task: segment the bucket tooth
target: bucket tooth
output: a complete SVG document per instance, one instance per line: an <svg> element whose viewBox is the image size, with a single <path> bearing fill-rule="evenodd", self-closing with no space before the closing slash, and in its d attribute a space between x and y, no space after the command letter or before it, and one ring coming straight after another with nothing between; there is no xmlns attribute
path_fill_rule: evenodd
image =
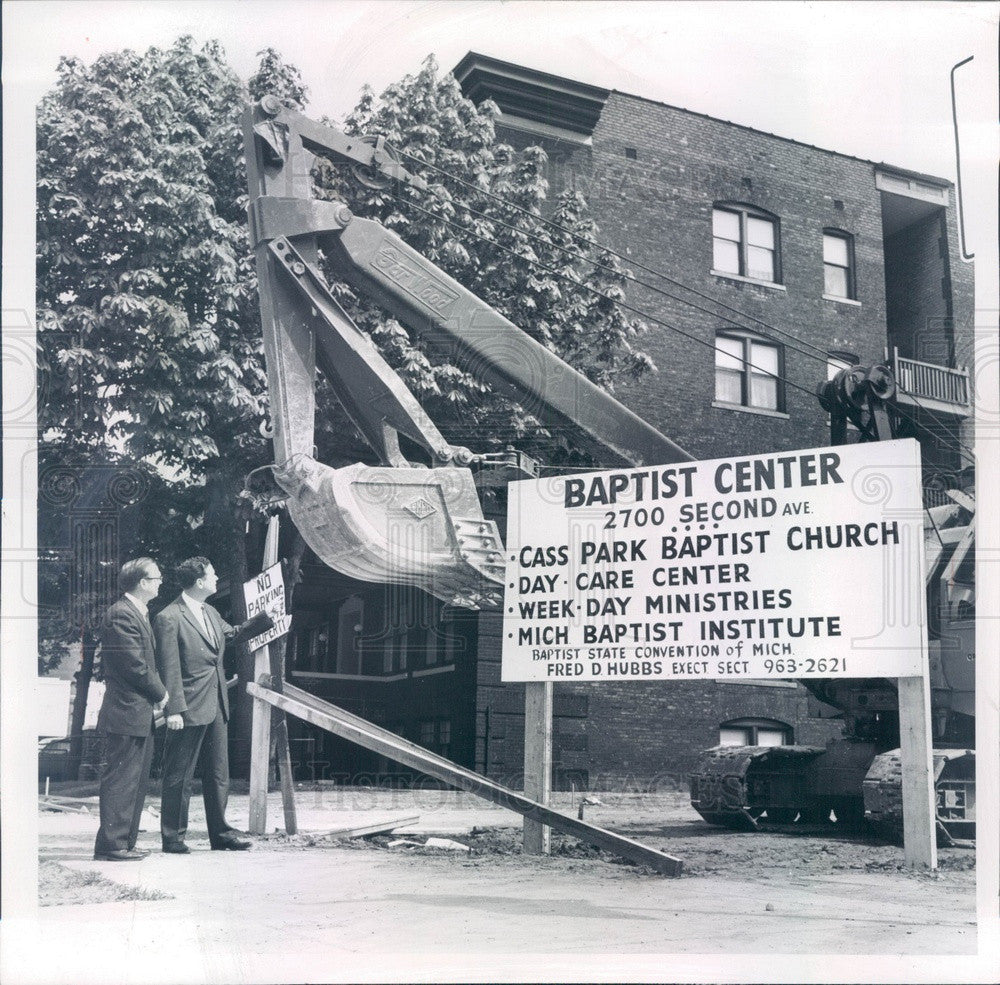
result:
<svg viewBox="0 0 1000 985"><path fill-rule="evenodd" d="M335 469L300 454L275 471L275 480L290 497L287 504L291 516L310 548L331 568L361 581L414 585L447 602L475 609L498 605L504 573L501 560L504 549L496 523L484 518L470 470L450 466L435 469L374 467L361 464Z"/></svg>

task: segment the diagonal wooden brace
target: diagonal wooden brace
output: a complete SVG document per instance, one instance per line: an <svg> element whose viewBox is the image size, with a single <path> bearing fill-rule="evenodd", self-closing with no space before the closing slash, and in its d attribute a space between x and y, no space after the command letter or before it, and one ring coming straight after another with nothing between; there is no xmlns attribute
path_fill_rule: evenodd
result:
<svg viewBox="0 0 1000 985"><path fill-rule="evenodd" d="M283 694L274 691L263 682L247 684L247 690L254 698L264 701L365 748L520 814L636 863L648 866L664 875L679 876L684 868L681 860L623 836L561 813L423 748L288 683L283 683Z"/></svg>

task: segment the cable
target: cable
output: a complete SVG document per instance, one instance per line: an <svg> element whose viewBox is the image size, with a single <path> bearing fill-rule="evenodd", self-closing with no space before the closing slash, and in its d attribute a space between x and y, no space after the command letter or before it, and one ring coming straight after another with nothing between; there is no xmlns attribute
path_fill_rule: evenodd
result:
<svg viewBox="0 0 1000 985"><path fill-rule="evenodd" d="M401 151L406 156L473 190L533 219L546 224L570 238L584 242L625 262L636 266L724 309L735 313L742 319L764 327L797 343L786 346L809 358L813 358L827 366L829 362L829 354L821 348L761 319L741 312L736 308L680 281L621 254L607 246L507 200L414 155ZM488 222L500 226L556 249L569 256L620 277L665 297L746 330L745 326L734 320L640 279L627 270L619 270L530 231L519 228L497 217L491 217L463 202L451 203ZM921 402L917 395L899 386L900 390L910 396L919 409L950 438L959 454L965 452L968 459L974 462L974 452L963 443L958 433L945 421ZM680 330L647 314L638 312L639 316L652 320L676 331ZM468 233L503 249L500 245L464 227L457 226ZM922 427L915 418L900 410L900 415L916 427ZM808 352L802 345L810 346L818 355ZM765 336L766 341L779 341Z"/></svg>
<svg viewBox="0 0 1000 985"><path fill-rule="evenodd" d="M453 228L472 236L534 267L543 269L626 310L675 332L716 352L717 348L715 344L692 335L673 325L609 295L538 260L527 257L463 225L422 207L416 203L400 197L401 203ZM743 359L744 365L759 372L769 378L815 397L815 392ZM969 452L965 457L971 462L975 461L970 451L949 431L949 436L955 439L960 458L964 449ZM918 427L917 421L894 404L894 411L901 417ZM501 222L500 224L529 236L532 234ZM593 262L584 257L585 262ZM494 221L484 216L487 221Z"/></svg>
<svg viewBox="0 0 1000 985"><path fill-rule="evenodd" d="M401 154L473 190L539 222L543 223L571 238L581 241L664 280L750 322L783 336L796 344L780 343L809 358L813 358L827 366L829 362L829 353L819 347L759 318L747 314L728 304L619 252L591 238L570 230L556 222L499 196L406 151L398 150ZM539 234L512 225L499 218L489 216L463 202L449 202L490 223L498 225L554 248L576 259L608 272L614 276L621 277L662 296L747 330L745 326L734 320L640 279L627 270L618 270L545 238ZM974 462L974 451L963 443L959 435L949 424L921 402L918 396L898 385L900 390L912 398L917 407L952 440L959 454L965 452L968 459ZM637 312L639 316L656 322L676 331L680 330L647 314ZM899 415L918 428L921 426L916 419L901 411ZM458 226L468 233L494 245L500 245L464 227ZM809 346L818 356L803 349L803 345ZM431 211L427 213L446 222ZM779 341L765 336L766 341Z"/></svg>
<svg viewBox="0 0 1000 985"><path fill-rule="evenodd" d="M411 201L404 204L436 220L465 233L470 233L496 248L527 263L545 270L575 285L636 315L677 333L691 341L710 349L714 352L718 351L715 344L688 333L619 299L615 298L540 261L526 257L495 241L486 238L453 221L428 210ZM768 378L773 379L815 398L815 392L746 360L742 360L742 364L757 371Z"/></svg>
<svg viewBox="0 0 1000 985"><path fill-rule="evenodd" d="M936 417L930 409L921 405L915 396L904 390L918 403L918 407L932 417L934 423L940 424L949 438L954 442L954 449L960 457L966 458L974 466L976 462L974 450L962 442L955 432L950 429L945 422ZM921 425L916 419L901 409L897 402L892 406L896 414L909 422L917 429L923 428L930 431L926 424Z"/></svg>
<svg viewBox="0 0 1000 985"><path fill-rule="evenodd" d="M732 325L749 332L741 323L656 286L641 280L629 271L617 269L546 238L540 234L519 228L498 218L492 217L475 209L463 202L454 203L472 215L492 224L506 228L559 251L575 259L606 271L614 276L630 281L659 295L686 305L711 316L718 317ZM806 350L786 343L780 343L775 339L763 336L768 341L784 345L808 357L821 361L825 366L828 362L829 354L813 344L797 339L789 333L752 316L746 316L744 320L754 322L813 348L822 355L814 355ZM709 300L714 301L711 297L679 283L664 275L659 274L666 280ZM739 314L738 310L730 307L723 302L715 302L726 308ZM570 236L576 235L564 227L556 226ZM598 248L610 253L614 252L599 244L595 244ZM475 237L479 235L469 230Z"/></svg>
<svg viewBox="0 0 1000 985"><path fill-rule="evenodd" d="M825 350L751 315L747 314L728 304L619 252L610 247L582 234L573 232L553 220L537 214L432 164L404 151L399 151L404 155L471 189L537 221L547 225L571 238L579 240L621 260L737 315L743 320L752 322L785 336L802 345L808 345L821 355L813 356L801 348L796 351L827 363L828 354ZM629 271L620 271L543 238L539 235L518 228L473 209L460 201L459 205L489 222L499 224L530 237L544 242L585 262L606 270L662 295L743 328L739 323L697 305L693 302L679 297L638 278Z"/></svg>

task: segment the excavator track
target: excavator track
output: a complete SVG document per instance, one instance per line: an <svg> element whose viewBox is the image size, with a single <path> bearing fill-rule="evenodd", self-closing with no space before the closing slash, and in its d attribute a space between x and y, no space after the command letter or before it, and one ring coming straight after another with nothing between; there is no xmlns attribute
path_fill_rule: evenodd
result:
<svg viewBox="0 0 1000 985"><path fill-rule="evenodd" d="M708 823L737 830L757 830L762 819L769 823L786 824L798 820L818 820L813 802L811 765L825 752L822 748L809 746L724 746L708 750L690 775L691 804Z"/></svg>
<svg viewBox="0 0 1000 985"><path fill-rule="evenodd" d="M975 750L961 749L936 749L933 753L938 842L948 845L972 844L976 835ZM903 828L902 785L901 781L902 769L899 749L876 756L863 782L863 790L866 820L888 840L901 841Z"/></svg>
<svg viewBox="0 0 1000 985"><path fill-rule="evenodd" d="M871 829L889 841L901 841L903 828L901 765L899 749L876 755L865 773L869 753L863 743L838 742L825 749L806 746L757 746L719 747L707 751L690 775L691 803L705 821L716 826L745 831L795 824L797 829L834 823L846 830ZM970 750L934 750L938 841L944 845L971 845L975 838L975 752ZM863 800L844 792L851 789L862 789Z"/></svg>

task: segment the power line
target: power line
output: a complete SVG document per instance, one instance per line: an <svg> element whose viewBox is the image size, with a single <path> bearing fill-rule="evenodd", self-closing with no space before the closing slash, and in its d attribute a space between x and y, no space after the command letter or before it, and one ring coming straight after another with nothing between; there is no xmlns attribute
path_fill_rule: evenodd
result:
<svg viewBox="0 0 1000 985"><path fill-rule="evenodd" d="M749 321L785 336L802 345L808 345L821 355L814 356L802 349L796 350L826 363L828 356L827 352L814 344L797 338L791 333L765 322L672 277L589 237L569 229L552 220L523 207L405 151L399 151L404 155L461 184L507 207L570 237L606 253L737 315L744 321ZM629 280L654 292L741 327L737 322L697 305L693 302L679 297L638 278L629 271L621 271L547 240L537 234L510 225L476 210L459 201L459 205L489 222L499 224L530 237L544 242L581 260Z"/></svg>
<svg viewBox="0 0 1000 985"><path fill-rule="evenodd" d="M500 226L560 251L570 257L606 271L612 275L632 282L657 294L718 318L746 331L750 331L741 323L640 279L629 271L617 269L553 241L540 234L523 229L474 209L464 202L456 202L457 205L472 215L478 217L491 224ZM747 316L742 320L754 322L813 348L822 355L815 355L797 346L780 343L806 356L827 364L829 357L827 352L806 341L797 339L789 333L752 316ZM664 279L726 308L739 312L722 302L716 302L711 297L677 282L663 274L658 274ZM616 256L620 255L598 243L596 247ZM555 226L570 236L577 235L561 226ZM764 336L767 341L778 342L778 340ZM479 235L470 229L471 235Z"/></svg>
<svg viewBox="0 0 1000 985"><path fill-rule="evenodd" d="M743 320L759 325L796 343L788 347L805 356L829 365L829 353L812 343L754 316L749 315L726 303L621 253L598 241L569 229L552 220L521 206L406 151L398 150L405 156L480 194L499 202L504 206L527 216L536 222L545 224L572 239L576 239L645 271L737 315ZM616 269L529 231L512 225L498 218L489 216L463 202L456 202L458 206L489 223L498 225L552 247L574 258L627 280L665 297L746 330L745 326L734 320L640 279L629 271ZM912 398L917 407L950 438L959 454L965 452L970 461L975 462L973 450L964 444L958 434L949 424L921 402L918 396L900 386L897 379L897 387ZM683 334L679 328L633 308L628 308L634 313ZM920 429L919 421L897 407L898 415ZM504 249L496 241L488 240L468 228L456 226L471 235ZM788 380L760 370L773 378L781 379L793 387L797 385ZM426 213L445 222L450 221L432 212ZM818 356L803 349L803 345L809 346ZM776 342L774 338L765 337L767 341ZM614 303L621 303L607 297Z"/></svg>
<svg viewBox="0 0 1000 985"><path fill-rule="evenodd" d="M476 237L505 253L533 266L544 270L576 286L616 305L636 315L677 333L691 341L710 349L714 352L718 351L714 342L707 341L689 333L655 316L650 315L620 299L607 294L594 287L536 259L527 257L452 220L437 214L411 201L404 201L405 205L458 230ZM815 398L814 392L747 360L741 360L742 364L757 371L768 378L773 379Z"/></svg>
<svg viewBox="0 0 1000 985"><path fill-rule="evenodd" d="M717 347L714 342L699 338L665 321L583 282L554 267L520 253L461 224L431 211L413 202L397 196L401 204L414 209L465 234L470 235L534 267L542 269L568 282L641 317L674 332L717 353ZM741 360L742 364L767 377L816 398L815 392L803 387L784 376L780 376L747 360ZM893 410L900 416L917 426L917 422L894 404ZM957 442L960 455L965 446ZM966 457L974 463L971 451Z"/></svg>

